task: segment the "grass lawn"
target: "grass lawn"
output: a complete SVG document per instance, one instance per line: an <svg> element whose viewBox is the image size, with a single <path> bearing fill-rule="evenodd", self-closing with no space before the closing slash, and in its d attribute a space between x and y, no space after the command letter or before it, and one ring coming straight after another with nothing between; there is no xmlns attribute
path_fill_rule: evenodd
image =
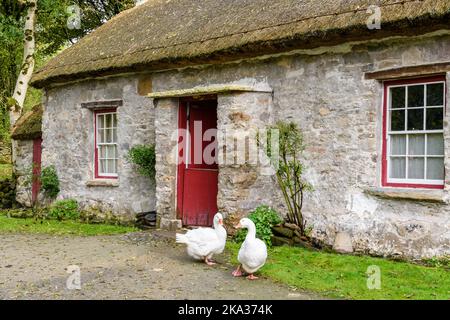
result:
<svg viewBox="0 0 450 320"><path fill-rule="evenodd" d="M11 177L12 173L12 165L10 164L0 164L0 181Z"/></svg>
<svg viewBox="0 0 450 320"><path fill-rule="evenodd" d="M426 267L413 264L363 256L354 256L312 251L301 248L281 247L270 248L267 264L259 271L261 275L298 288L316 292L328 297L346 299L450 299L450 269ZM368 290L367 285L367 267L377 265L381 271L381 290ZM233 242L228 242L227 248L232 254L233 263L237 263L236 257L240 246Z"/></svg>
<svg viewBox="0 0 450 320"><path fill-rule="evenodd" d="M137 231L137 228L112 225L98 224L85 224L74 221L61 221L52 220L36 221L31 218L26 219L16 218L7 218L9 217L0 214L0 233L34 233L58 235L73 235L84 236L107 235L119 234Z"/></svg>

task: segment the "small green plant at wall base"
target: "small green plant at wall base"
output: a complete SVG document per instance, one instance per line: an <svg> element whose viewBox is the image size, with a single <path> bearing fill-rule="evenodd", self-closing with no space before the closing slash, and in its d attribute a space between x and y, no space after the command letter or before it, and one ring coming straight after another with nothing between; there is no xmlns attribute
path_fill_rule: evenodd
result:
<svg viewBox="0 0 450 320"><path fill-rule="evenodd" d="M41 185L47 196L53 199L57 196L60 190L59 185L59 181L58 176L56 170L54 166L50 166L42 169L41 176Z"/></svg>
<svg viewBox="0 0 450 320"><path fill-rule="evenodd" d="M130 162L136 166L139 173L144 176L154 179L156 173L155 166L156 162L155 145L136 145L130 149L127 158Z"/></svg>
<svg viewBox="0 0 450 320"><path fill-rule="evenodd" d="M78 208L78 204L76 200L70 199L64 200L58 201L51 205L48 215L49 218L59 220L59 221L66 220L77 220L81 217Z"/></svg>
<svg viewBox="0 0 450 320"><path fill-rule="evenodd" d="M267 206L259 206L247 217L255 223L256 229L256 237L262 240L270 247L272 246L271 238L272 236L272 227L276 225L281 223L282 221L277 212L271 208ZM239 243L244 241L247 234L247 230L239 230L236 234L234 240Z"/></svg>

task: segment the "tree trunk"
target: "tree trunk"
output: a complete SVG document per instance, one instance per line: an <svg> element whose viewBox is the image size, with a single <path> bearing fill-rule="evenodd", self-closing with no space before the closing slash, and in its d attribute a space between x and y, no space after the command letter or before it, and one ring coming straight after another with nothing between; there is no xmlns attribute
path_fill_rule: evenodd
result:
<svg viewBox="0 0 450 320"><path fill-rule="evenodd" d="M25 19L24 34L24 52L23 61L15 87L10 108L10 126L12 128L17 120L21 115L30 80L34 70L35 61L34 57L35 49L35 24L36 18L37 0L26 0L27 14Z"/></svg>

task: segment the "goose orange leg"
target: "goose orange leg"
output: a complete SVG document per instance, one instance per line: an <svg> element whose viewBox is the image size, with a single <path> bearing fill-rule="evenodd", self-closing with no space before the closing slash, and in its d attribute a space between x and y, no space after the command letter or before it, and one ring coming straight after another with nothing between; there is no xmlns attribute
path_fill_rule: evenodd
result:
<svg viewBox="0 0 450 320"><path fill-rule="evenodd" d="M213 263L215 262L209 260L208 257L205 257L204 260L205 263L209 266L215 265L217 263Z"/></svg>
<svg viewBox="0 0 450 320"><path fill-rule="evenodd" d="M239 277L243 275L242 271L240 270L241 266L240 264L235 271L233 271L232 275L235 277Z"/></svg>
<svg viewBox="0 0 450 320"><path fill-rule="evenodd" d="M257 277L252 274L251 274L247 276L247 279L250 280L256 280L259 278Z"/></svg>

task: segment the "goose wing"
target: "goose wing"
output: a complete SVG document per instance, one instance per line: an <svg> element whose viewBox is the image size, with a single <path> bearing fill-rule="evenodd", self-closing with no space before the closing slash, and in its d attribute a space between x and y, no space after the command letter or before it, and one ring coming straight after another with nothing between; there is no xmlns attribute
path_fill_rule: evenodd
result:
<svg viewBox="0 0 450 320"><path fill-rule="evenodd" d="M217 234L215 230L210 228L197 228L199 229L190 230L186 235L190 243L188 244L195 253L200 256L207 256L213 251L217 244L219 240Z"/></svg>

